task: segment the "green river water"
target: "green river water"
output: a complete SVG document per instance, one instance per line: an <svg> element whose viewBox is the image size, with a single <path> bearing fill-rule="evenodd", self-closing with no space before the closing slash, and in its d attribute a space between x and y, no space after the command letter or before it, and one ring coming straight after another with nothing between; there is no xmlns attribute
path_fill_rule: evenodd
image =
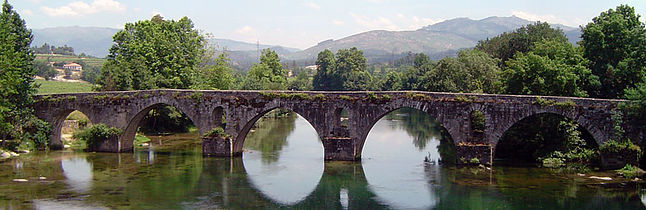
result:
<svg viewBox="0 0 646 210"><path fill-rule="evenodd" d="M440 127L422 113L411 110L400 110L385 117L374 126L363 149L361 162L323 162L323 147L311 125L296 114L281 118L270 118L261 120L245 140L243 158L220 158L202 157L199 137L196 133L180 134L161 137L151 137L153 146L139 149L133 153L116 154L75 152L70 150L32 153L0 163L0 209L107 209L122 208L145 209L240 209L261 208L268 209L285 208L308 209L645 209L646 191L636 184L626 183L608 184L601 180L590 179L589 176L614 176L612 172L592 172L586 175L567 173L559 170L531 167L492 166L491 170L480 168L458 167L440 164L440 159L456 159L451 154L454 146L443 139ZM435 163L424 163L425 156Z"/></svg>

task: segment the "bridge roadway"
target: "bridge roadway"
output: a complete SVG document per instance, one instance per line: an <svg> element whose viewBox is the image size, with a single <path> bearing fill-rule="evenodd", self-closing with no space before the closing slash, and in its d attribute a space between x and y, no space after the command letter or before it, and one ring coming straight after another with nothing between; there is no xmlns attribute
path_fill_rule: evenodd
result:
<svg viewBox="0 0 646 210"><path fill-rule="evenodd" d="M61 135L61 126L66 117L74 110L84 113L92 123L101 123L118 128L124 131L118 138L101 143L95 150L99 152L132 152L133 142L140 121L154 107L161 104L173 106L185 113L192 121L202 134L216 127L223 127L226 133L231 135L231 139L223 141L217 151L205 150L205 154L213 154L221 156L237 156L242 154L242 146L247 134L257 120L269 111L279 108L283 108L296 112L312 125L323 143L325 160L360 160L363 146L368 133L376 122L385 115L395 110L406 107L421 110L442 124L454 141L459 164L466 163L459 161L477 159L484 164L491 164L497 144L504 132L520 120L537 114L550 113L563 116L575 121L592 135L598 145L610 139L615 132L611 117L621 100L562 97L445 93L410 91L364 92L334 91L218 91L161 89L153 90L80 93L37 95L34 109L37 116L53 125L50 148L62 149ZM475 110L484 113L484 132L472 128L471 115ZM341 114L344 109L348 114L347 123L342 123ZM629 134L633 128L625 128Z"/></svg>

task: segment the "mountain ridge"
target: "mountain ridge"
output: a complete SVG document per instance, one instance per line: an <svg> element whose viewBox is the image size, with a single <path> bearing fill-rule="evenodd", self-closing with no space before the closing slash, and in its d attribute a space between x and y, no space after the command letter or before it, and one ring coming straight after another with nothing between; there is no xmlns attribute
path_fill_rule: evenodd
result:
<svg viewBox="0 0 646 210"><path fill-rule="evenodd" d="M319 42L318 44L303 50L276 45L251 43L221 38L209 38L209 43L214 45L221 51L225 51L232 56L232 60L241 69L245 69L258 60L258 48L262 49L269 48L276 51L284 61L299 61L299 63L313 63L318 53L323 50L328 49L333 51L353 47L363 50L365 55L369 62L384 62L391 61L409 53L424 53L435 59L439 59L445 56L451 56L461 49L474 47L478 41L493 37L506 32L510 32L522 26L536 22L523 19L516 16L504 17L492 16L478 20L474 20L466 17L450 19L414 30L404 31L372 30L355 34L336 40L330 39ZM103 27L89 27L71 26L40 29L33 29L35 39L31 46L38 46L45 42L58 46L67 45L73 47L77 53L84 53L105 58L112 43L112 37L119 29ZM580 29L559 24L550 24L554 27L562 29L571 43L577 43L581 34Z"/></svg>

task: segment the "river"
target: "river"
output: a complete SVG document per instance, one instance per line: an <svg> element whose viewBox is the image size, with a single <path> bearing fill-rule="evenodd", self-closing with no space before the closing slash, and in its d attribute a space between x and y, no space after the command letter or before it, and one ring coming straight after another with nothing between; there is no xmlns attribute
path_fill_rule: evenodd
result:
<svg viewBox="0 0 646 210"><path fill-rule="evenodd" d="M457 167L442 163L441 159L455 159L452 145L438 124L424 114L414 110L398 110L379 120L369 134L363 150L361 162L324 162L323 147L313 128L306 120L295 114L280 118L267 118L258 123L245 140L243 158L203 158L197 133L179 134L152 138L150 148L139 148L133 153L116 154L75 152L71 150L30 153L0 164L0 209L111 209L116 208L157 209L246 209L250 208L353 209L645 209L646 191L637 185L609 186L602 181L590 179L589 175L610 176L610 172L593 172L584 175L546 168L501 166L495 164L491 169L475 167Z"/></svg>

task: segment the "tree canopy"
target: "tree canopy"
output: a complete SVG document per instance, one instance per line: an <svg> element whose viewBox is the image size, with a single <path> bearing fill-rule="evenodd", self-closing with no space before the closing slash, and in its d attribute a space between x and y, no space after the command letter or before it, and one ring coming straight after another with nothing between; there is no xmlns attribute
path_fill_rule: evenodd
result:
<svg viewBox="0 0 646 210"><path fill-rule="evenodd" d="M287 85L287 70L283 68L280 62L280 59L275 51L268 49L263 49L260 59L260 63L257 63L252 66L246 76L245 84L243 86L244 89L255 90L279 90L286 89Z"/></svg>
<svg viewBox="0 0 646 210"><path fill-rule="evenodd" d="M230 60L225 52L218 54L214 59L209 56L205 59L211 60L213 62L198 68L198 72L196 82L193 87L195 89L207 89L224 90L233 89L235 85L235 80L232 74L233 69L230 63Z"/></svg>
<svg viewBox="0 0 646 210"><path fill-rule="evenodd" d="M537 23L527 25L519 28L512 32L506 32L493 38L479 41L475 48L487 53L493 57L501 59L502 64L513 57L518 52L527 52L530 50L534 43L546 39L550 40L552 39L563 42L567 42L567 38L562 30L553 28L547 22L535 22Z"/></svg>
<svg viewBox="0 0 646 210"><path fill-rule="evenodd" d="M589 67L595 75L599 76L602 85L600 91L593 93L594 97L615 98L622 96L626 88L635 87L635 84L641 82L646 70L646 32L644 23L640 21L640 15L635 14L634 8L626 5L620 5L615 9L611 9L602 13L582 28L582 32L580 44L583 48L583 56L590 60Z"/></svg>
<svg viewBox="0 0 646 210"><path fill-rule="evenodd" d="M316 64L318 66L317 73L314 77L313 85L315 90L365 90L372 89L371 76L367 71L366 59L363 55L363 52L355 47L348 49L342 49L338 50L335 56L327 49L319 53Z"/></svg>
<svg viewBox="0 0 646 210"><path fill-rule="evenodd" d="M19 143L25 143L30 142L31 146L41 147L45 147L47 143L48 126L42 121L37 119L33 114L33 97L36 91L33 78L37 72L33 67L34 55L30 48L33 37L31 31L27 29L24 21L8 2L4 1L0 15L0 139L3 147L7 147L6 140L9 138L28 141L22 141Z"/></svg>
<svg viewBox="0 0 646 210"><path fill-rule="evenodd" d="M473 49L468 50L463 50L459 52L457 58L446 57L437 62L430 71L425 73L422 86L424 90L431 91L454 92L496 93L500 92L500 88L499 79L500 69L497 65L499 60L494 58L483 52Z"/></svg>
<svg viewBox="0 0 646 210"><path fill-rule="evenodd" d="M177 21L171 20L164 20L161 16L157 15L150 20L139 21L134 23L127 23L124 29L113 35L114 43L110 50L108 58L101 71L101 75L97 82L101 86L101 90L133 90L163 88L185 89L195 84L194 80L197 66L201 60L201 56L204 52L205 38L195 29L192 21L188 18L184 17Z"/></svg>
<svg viewBox="0 0 646 210"><path fill-rule="evenodd" d="M588 61L582 57L581 51L567 42L556 40L543 40L536 43L529 52L525 53L519 52L510 60L506 61L506 67L502 75L505 93L516 94L546 95L586 97L587 93L586 89L594 89L599 86L598 78L592 74L590 70L586 67Z"/></svg>

